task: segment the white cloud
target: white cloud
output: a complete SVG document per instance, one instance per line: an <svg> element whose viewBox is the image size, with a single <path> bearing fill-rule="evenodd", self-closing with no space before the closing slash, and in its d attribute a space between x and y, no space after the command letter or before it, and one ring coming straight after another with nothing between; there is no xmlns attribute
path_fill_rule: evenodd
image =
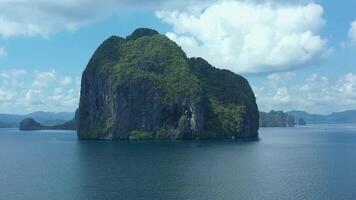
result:
<svg viewBox="0 0 356 200"><path fill-rule="evenodd" d="M4 86L5 87L14 86L18 87L22 87L24 84L24 83L21 78L23 76L27 73L25 70L19 69L12 69L10 70L0 70L0 85Z"/></svg>
<svg viewBox="0 0 356 200"><path fill-rule="evenodd" d="M278 88L275 95L273 96L273 100L279 102L283 104L283 103L287 103L290 102L291 98L289 94L289 91L287 87L280 87L282 88Z"/></svg>
<svg viewBox="0 0 356 200"><path fill-rule="evenodd" d="M18 77L26 74L26 70L20 69L11 69L9 70L0 70L0 76L3 78L5 78Z"/></svg>
<svg viewBox="0 0 356 200"><path fill-rule="evenodd" d="M15 93L11 91L9 91L3 88L0 88L0 103L7 101L8 101L12 100L15 95Z"/></svg>
<svg viewBox="0 0 356 200"><path fill-rule="evenodd" d="M104 2L100 0L93 0L89 1L83 0L63 0L59 1L39 0L0 0L0 8L1 12L0 17L0 34L2 37L23 36L38 36L47 37L51 34L60 31L74 31L80 27L92 23L112 14L128 8L131 9L149 10L162 9L180 9L184 8L193 13L198 13L212 3L220 0L217 0L136 0L105 0ZM302 2L306 0L291 1L293 0L272 0L280 3L285 2L289 3ZM261 2L261 0L256 0L257 2Z"/></svg>
<svg viewBox="0 0 356 200"><path fill-rule="evenodd" d="M56 74L55 70L51 69L53 70L46 72L35 72L35 79L32 85L35 88L39 88L48 86L48 84L56 80Z"/></svg>
<svg viewBox="0 0 356 200"><path fill-rule="evenodd" d="M281 77L277 79L267 78L268 81L261 86L257 86L255 85L252 87L255 93L260 110L264 111L275 110L284 110L286 111L294 109L303 110L313 113L329 113L337 111L341 111L351 109L356 109L356 74L349 73L333 79L315 74L311 75L303 81L297 80L290 76L286 76L285 74L275 75L273 77Z"/></svg>
<svg viewBox="0 0 356 200"><path fill-rule="evenodd" d="M45 97L41 90L37 89L30 88L26 93L25 96L26 104L27 102L28 106L35 106L44 105L45 103Z"/></svg>
<svg viewBox="0 0 356 200"><path fill-rule="evenodd" d="M10 69L8 70L0 70L0 109L2 113L26 113L36 111L52 111L56 112L61 111L73 111L78 107L80 92L80 77L64 76L53 70L45 71L36 71L30 72L20 69Z"/></svg>
<svg viewBox="0 0 356 200"><path fill-rule="evenodd" d="M354 21L350 24L350 28L348 32L349 40L350 38L351 42L356 44L356 20Z"/></svg>
<svg viewBox="0 0 356 200"><path fill-rule="evenodd" d="M347 99L350 99L353 100L348 102L356 102L356 74L348 73L340 80L337 87L339 92L344 94Z"/></svg>
<svg viewBox="0 0 356 200"><path fill-rule="evenodd" d="M320 35L320 32L326 23L322 16L323 14L323 9L320 5L313 3L305 5L288 4L256 3L245 1L230 1L224 0L213 4L198 14L194 13L177 11L162 11L156 12L156 15L165 22L173 26L174 31L167 33L167 36L178 43L186 51L189 56L202 57L206 59L214 65L218 67L228 69L238 73L255 73L284 71L316 63L328 55L331 51L327 44L327 40Z"/></svg>
<svg viewBox="0 0 356 200"><path fill-rule="evenodd" d="M271 82L272 83L281 83L279 82L285 83L285 82L290 80L294 78L297 75L293 72L286 72L284 73L276 73L270 74L267 76L267 80Z"/></svg>
<svg viewBox="0 0 356 200"><path fill-rule="evenodd" d="M69 77L68 76L64 77L64 78L60 80L60 84L64 86L69 84L72 83L72 77Z"/></svg>

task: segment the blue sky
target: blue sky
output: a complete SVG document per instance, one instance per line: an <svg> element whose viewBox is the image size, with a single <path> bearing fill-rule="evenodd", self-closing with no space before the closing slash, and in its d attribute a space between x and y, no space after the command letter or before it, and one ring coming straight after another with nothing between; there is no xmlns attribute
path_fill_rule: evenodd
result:
<svg viewBox="0 0 356 200"><path fill-rule="evenodd" d="M147 27L155 29L175 41L187 52L188 56L201 56L217 67L228 69L245 76L250 82L256 95L260 110L288 110L299 109L314 113L328 113L356 108L356 21L355 2L345 0L339 1L328 1L236 0L222 0L184 1L172 0L168 1L116 0L101 1L65 0L60 2L37 0L7 1L0 1L0 10L7 10L0 14L0 113L25 113L40 110L57 112L64 111L74 111L78 105L80 88L80 76L92 54L102 41L112 35L128 36L137 27Z"/></svg>

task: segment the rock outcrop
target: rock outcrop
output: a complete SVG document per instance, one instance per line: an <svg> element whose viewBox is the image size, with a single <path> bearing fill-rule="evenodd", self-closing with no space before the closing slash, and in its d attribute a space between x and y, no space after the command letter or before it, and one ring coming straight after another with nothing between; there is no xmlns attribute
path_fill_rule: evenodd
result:
<svg viewBox="0 0 356 200"><path fill-rule="evenodd" d="M294 127L295 125L295 118L292 116L282 111L275 111L273 110L268 113L264 112L260 112L260 121L259 123L260 127Z"/></svg>
<svg viewBox="0 0 356 200"><path fill-rule="evenodd" d="M112 36L102 43L91 58L82 76L80 104L79 109L79 122L78 135L80 139L101 139L105 140L124 139L192 139L244 138L258 137L258 124L259 114L254 94L247 80L240 76L229 71L215 68L201 58L193 58L189 59L179 46L168 38L154 30L140 28L125 39L117 36Z"/></svg>
<svg viewBox="0 0 356 200"><path fill-rule="evenodd" d="M65 124L61 124L52 126L45 126L36 121L32 118L27 118L21 121L20 124L19 129L23 131L45 130L77 130L78 126L78 111L77 109L74 119L64 123Z"/></svg>
<svg viewBox="0 0 356 200"><path fill-rule="evenodd" d="M44 127L39 123L34 120L35 119L29 118L25 118L27 119L22 120L20 123L19 129L23 131L27 131L42 130Z"/></svg>

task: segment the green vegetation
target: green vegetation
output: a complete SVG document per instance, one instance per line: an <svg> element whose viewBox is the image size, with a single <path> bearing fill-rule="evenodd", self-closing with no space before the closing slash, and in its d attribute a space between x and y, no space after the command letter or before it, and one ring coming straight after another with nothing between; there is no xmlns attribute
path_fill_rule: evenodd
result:
<svg viewBox="0 0 356 200"><path fill-rule="evenodd" d="M216 103L213 107L213 112L217 114L218 122L219 122L217 128L221 130L223 130L224 135L227 137L233 136L237 136L242 130L243 124L243 115L244 117L246 111L244 106L240 106L230 105L226 106L222 106L221 104Z"/></svg>
<svg viewBox="0 0 356 200"><path fill-rule="evenodd" d="M157 139L166 139L167 137L166 132L167 134L167 131L165 127L161 127L157 133L156 136Z"/></svg>
<svg viewBox="0 0 356 200"><path fill-rule="evenodd" d="M239 137L243 130L245 122L250 124L253 129L257 130L259 125L258 124L259 115L254 95L250 86L246 79L227 70L221 70L213 67L206 61L201 58L193 58L189 60L193 72L200 80L204 93L207 97L207 104L208 109L205 116L209 124L207 124L207 129L215 135L214 137L224 137L229 138L233 136ZM217 132L223 135L216 135Z"/></svg>
<svg viewBox="0 0 356 200"><path fill-rule="evenodd" d="M112 117L108 117L104 120L102 120L99 124L98 129L99 130L95 132L97 132L104 131L102 132L107 132L113 125Z"/></svg>
<svg viewBox="0 0 356 200"><path fill-rule="evenodd" d="M115 78L113 86L113 90L119 88L128 83L143 82L149 82L156 87L162 90L163 95L160 100L165 103L171 105L177 103L186 97L197 97L197 93L202 92L198 80L190 71L186 56L179 46L169 40L166 36L157 34L150 36L143 36L135 39L125 40L121 38L113 36L103 43L98 49L91 60L87 69L96 70L103 74L110 72L115 73Z"/></svg>
<svg viewBox="0 0 356 200"><path fill-rule="evenodd" d="M97 128L88 131L90 135L90 137L98 137L104 133L106 133L112 128L113 124L112 117L107 117L107 118L100 121L96 127Z"/></svg>
<svg viewBox="0 0 356 200"><path fill-rule="evenodd" d="M141 37L148 36L152 36L158 34L160 34L156 31L151 29L145 28L139 28L135 30L131 35L126 38L129 40L133 40L137 39Z"/></svg>
<svg viewBox="0 0 356 200"><path fill-rule="evenodd" d="M149 140L153 139L153 133L145 131L135 130L136 131L131 131L129 135L129 139L132 140Z"/></svg>

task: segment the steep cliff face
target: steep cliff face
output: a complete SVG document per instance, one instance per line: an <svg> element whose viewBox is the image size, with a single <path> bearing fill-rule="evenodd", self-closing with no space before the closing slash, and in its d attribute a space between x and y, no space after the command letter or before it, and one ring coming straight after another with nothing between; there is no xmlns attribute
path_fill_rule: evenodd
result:
<svg viewBox="0 0 356 200"><path fill-rule="evenodd" d="M201 58L188 59L180 47L166 37L153 30L147 29L138 29L125 39L117 36L112 36L101 44L89 62L83 74L79 112L79 123L78 136L82 139L155 139L230 138L234 136L238 138L257 137L258 123L258 111L254 95L247 81L242 77L225 70L219 70L211 66Z"/></svg>

